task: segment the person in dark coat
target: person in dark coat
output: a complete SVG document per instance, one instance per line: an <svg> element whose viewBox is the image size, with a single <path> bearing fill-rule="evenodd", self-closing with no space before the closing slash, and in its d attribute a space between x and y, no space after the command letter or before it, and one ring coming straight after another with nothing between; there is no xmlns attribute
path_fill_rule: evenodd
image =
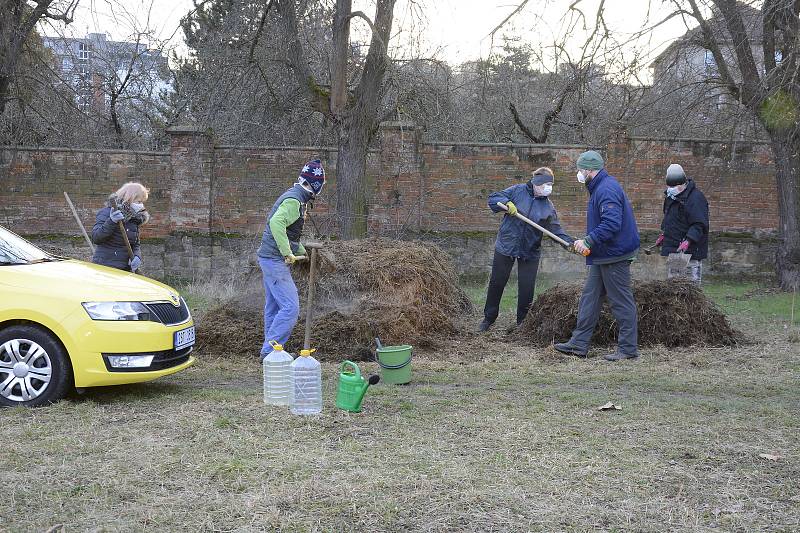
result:
<svg viewBox="0 0 800 533"><path fill-rule="evenodd" d="M680 164L671 164L666 171L666 188L663 206L664 217L661 224L661 233L655 243L661 246L661 256L667 256L672 253L681 252L692 255L688 267L688 275L693 282L700 284L702 279L702 262L708 255L709 209L707 199L692 179L687 177ZM676 272L668 270L668 279L677 275L686 275L686 272Z"/></svg>
<svg viewBox="0 0 800 533"><path fill-rule="evenodd" d="M590 194L587 207L587 236L574 242L573 246L578 253L590 252L585 261L589 267L589 272L580 300L576 327L567 342L555 344L554 348L559 352L586 357L594 329L598 321L604 298L608 298L612 313L619 326L618 347L614 353L605 356L606 360L614 361L638 357L637 310L633 295L630 267L638 252L640 241L631 203L617 180L606 171L601 155L594 151L586 151L577 159L578 181L585 184Z"/></svg>
<svg viewBox="0 0 800 533"><path fill-rule="evenodd" d="M555 207L548 197L552 191L554 179L552 170L545 167L535 170L532 177L527 183L515 185L502 191L491 194L488 199L488 206L494 213L505 212L496 240L495 250L484 312L484 318L479 327L479 332L487 331L498 317L501 298L515 262L517 262L518 282L518 296L516 322L520 324L527 314L533 298L536 278L538 271L542 233L513 215L518 212L570 243L575 240L562 230ZM507 212L498 206L497 202L503 202L508 208Z"/></svg>
<svg viewBox="0 0 800 533"><path fill-rule="evenodd" d="M142 264L142 258L140 242L140 226L149 220L149 215L144 205L148 198L149 190L140 183L130 182L125 184L108 198L106 205L97 212L95 223L92 230L92 241L95 245L95 251L92 259L93 263L116 268L127 271L136 272ZM133 252L131 258L119 225L120 220L122 222Z"/></svg>

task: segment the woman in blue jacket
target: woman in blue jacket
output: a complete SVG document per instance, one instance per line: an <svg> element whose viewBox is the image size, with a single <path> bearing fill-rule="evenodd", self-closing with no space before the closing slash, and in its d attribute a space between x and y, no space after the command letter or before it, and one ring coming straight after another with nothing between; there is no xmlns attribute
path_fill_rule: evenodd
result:
<svg viewBox="0 0 800 533"><path fill-rule="evenodd" d="M148 200L149 190L139 183L130 182L125 184L108 198L106 205L97 212L96 221L92 230L92 242L96 245L92 262L98 264L128 271L136 272L142 264L139 230L140 226L150 220L144 204ZM129 253L119 223L122 222L133 252L133 258Z"/></svg>
<svg viewBox="0 0 800 533"><path fill-rule="evenodd" d="M539 262L542 233L513 215L518 212L568 242L575 241L562 230L555 207L548 197L552 191L554 178L552 169L543 167L534 171L532 178L526 184L519 184L490 195L488 201L489 208L495 213L505 212L496 241L495 250L484 312L484 318L479 327L480 332L486 331L497 319L502 295L515 261L517 262L518 284L517 322L519 325L527 314L532 301ZM498 206L498 202L504 203L508 208L507 212Z"/></svg>

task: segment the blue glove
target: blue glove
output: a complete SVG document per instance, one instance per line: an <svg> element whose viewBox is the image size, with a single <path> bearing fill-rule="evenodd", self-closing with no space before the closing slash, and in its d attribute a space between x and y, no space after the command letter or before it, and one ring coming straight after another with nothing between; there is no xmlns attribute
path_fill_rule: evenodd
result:
<svg viewBox="0 0 800 533"><path fill-rule="evenodd" d="M129 267L130 265L132 271L134 272L138 270L139 270L140 266L141 266L142 262L141 258L139 256L135 256L130 260L129 261Z"/></svg>
<svg viewBox="0 0 800 533"><path fill-rule="evenodd" d="M124 219L124 215L122 211L116 209L112 209L110 213L110 218L112 222L117 223L123 220Z"/></svg>

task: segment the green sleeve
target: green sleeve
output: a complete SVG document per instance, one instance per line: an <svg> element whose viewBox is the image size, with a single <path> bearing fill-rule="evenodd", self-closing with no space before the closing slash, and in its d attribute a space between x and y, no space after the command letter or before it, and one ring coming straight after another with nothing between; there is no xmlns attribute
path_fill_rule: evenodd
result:
<svg viewBox="0 0 800 533"><path fill-rule="evenodd" d="M303 245L299 243L297 255L300 256L306 256L308 255L306 250Z"/></svg>
<svg viewBox="0 0 800 533"><path fill-rule="evenodd" d="M292 254L292 252L286 230L286 228L292 224L300 218L300 202L292 198L286 198L280 205L269 221L270 230L282 256L286 257Z"/></svg>

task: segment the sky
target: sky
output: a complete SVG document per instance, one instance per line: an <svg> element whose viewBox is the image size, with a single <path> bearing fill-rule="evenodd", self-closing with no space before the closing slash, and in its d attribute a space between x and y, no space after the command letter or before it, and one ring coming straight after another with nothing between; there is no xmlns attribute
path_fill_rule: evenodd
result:
<svg viewBox="0 0 800 533"><path fill-rule="evenodd" d="M518 0L397 0L393 42L395 55L409 54L411 49L419 56L436 58L454 64L487 57L503 43L499 35L492 39L489 33L520 5ZM123 40L133 33L134 28L151 27L159 40L167 41L182 55L187 52L179 27L180 18L194 7L192 0L80 0L75 19L69 30L70 35L81 36L92 32L107 33L114 39ZM567 36L562 17L574 0L529 0L528 4L504 26L501 33L540 47L546 47L566 36L568 46L577 47L585 34L581 28ZM663 0L606 0L606 23L620 40L645 26L649 20L651 24L667 13ZM673 19L652 33L645 48L657 52L687 30L680 19ZM581 0L579 4L591 22L600 0ZM361 9L371 17L374 13L374 0L354 0L354 9ZM367 35L367 25L356 18L352 36Z"/></svg>

